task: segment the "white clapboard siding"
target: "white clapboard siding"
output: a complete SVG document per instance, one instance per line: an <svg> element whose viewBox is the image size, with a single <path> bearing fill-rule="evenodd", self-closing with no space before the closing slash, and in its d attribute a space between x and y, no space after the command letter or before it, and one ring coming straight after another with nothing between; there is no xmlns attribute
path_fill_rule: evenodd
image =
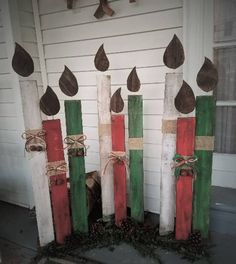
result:
<svg viewBox="0 0 236 264"><path fill-rule="evenodd" d="M3 130L0 129L0 143L18 143L18 142L20 139L21 138L18 131L14 131L8 130L9 131Z"/></svg>
<svg viewBox="0 0 236 264"><path fill-rule="evenodd" d="M62 122L62 132L65 137L64 100L82 100L82 106L84 130L89 148L85 159L86 171L99 170L100 166L98 131L97 93L96 76L102 74L94 68L94 57L99 47L103 44L110 63L110 69L104 73L111 76L111 90L113 94L119 87L123 87L121 93L125 103L123 112L125 116L125 134L128 139L127 120L127 96L132 93L127 90L127 78L133 67L137 66L137 72L141 82L141 88L138 94L143 94L144 106L144 155L145 185L145 209L154 212L159 212L160 206L160 172L162 144L161 122L162 118L165 81L165 73L182 72L182 68L175 70L168 69L163 63L163 53L175 33L182 41L182 0L152 0L148 1L140 0L132 4L125 0L114 0L109 2L115 13L113 17L106 16L98 21L93 15L98 5L98 0L84 0L76 1L73 10L67 10L66 1L46 0L39 0L39 11L44 54L48 84L57 94L61 104L61 111L53 118L60 118ZM65 64L76 76L79 87L78 94L72 98L63 94L59 87L59 79L64 69Z"/></svg>
<svg viewBox="0 0 236 264"><path fill-rule="evenodd" d="M20 25L26 27L30 28L34 28L34 19L33 14L31 9L31 13L30 11L19 11L19 13Z"/></svg>
<svg viewBox="0 0 236 264"><path fill-rule="evenodd" d="M4 43L5 41L5 32L3 27L0 27L0 43Z"/></svg>
<svg viewBox="0 0 236 264"><path fill-rule="evenodd" d="M2 74L6 74L10 73L10 68L11 66L8 58L4 58L0 59L0 77L1 75Z"/></svg>
<svg viewBox="0 0 236 264"><path fill-rule="evenodd" d="M7 50L6 43L0 43L0 59L4 59L7 58Z"/></svg>

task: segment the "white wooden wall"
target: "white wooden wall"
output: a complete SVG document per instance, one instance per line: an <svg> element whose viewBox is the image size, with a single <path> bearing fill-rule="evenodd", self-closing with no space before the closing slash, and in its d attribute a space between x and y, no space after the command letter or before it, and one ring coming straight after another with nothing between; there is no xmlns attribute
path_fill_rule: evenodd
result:
<svg viewBox="0 0 236 264"><path fill-rule="evenodd" d="M70 98L61 93L57 82L66 64L78 78L79 90L78 95L72 99L82 99L84 131L88 138L89 150L86 159L86 171L99 170L99 154L97 120L97 106L96 75L100 73L95 69L93 61L96 51L103 42L110 62L110 70L105 73L111 75L112 91L115 91L118 87L122 87L122 94L126 105L124 111L127 115L127 97L129 93L126 87L126 80L131 70L135 65L142 84L140 92L144 98L144 158L145 180L145 209L154 212L159 212L159 188L161 147L162 138L161 127L163 108L164 82L166 73L171 71L163 65L162 57L166 47L175 33L182 40L182 0L139 0L131 5L128 0L109 1L116 14L112 17L106 16L98 21L93 15L98 5L98 0L83 0L75 1L76 7L72 10L67 10L65 0L39 0L39 10L48 84L56 91L61 102L61 110L57 117L62 119L64 133L65 131L64 110L63 101Z"/></svg>

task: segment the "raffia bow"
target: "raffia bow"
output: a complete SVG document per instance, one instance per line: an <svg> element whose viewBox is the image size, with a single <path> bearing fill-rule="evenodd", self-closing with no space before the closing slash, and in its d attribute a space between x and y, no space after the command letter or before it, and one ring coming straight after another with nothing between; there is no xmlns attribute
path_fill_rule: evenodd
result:
<svg viewBox="0 0 236 264"><path fill-rule="evenodd" d="M69 150L74 149L82 149L80 148L84 149L84 154L86 157L88 146L85 145L84 142L87 138L86 135L80 134L78 135L73 135L67 136L64 140L64 142L67 146L64 148Z"/></svg>
<svg viewBox="0 0 236 264"><path fill-rule="evenodd" d="M46 166L46 173L48 177L52 176L66 173L67 171L67 165L65 161L63 159L62 161L48 162Z"/></svg>
<svg viewBox="0 0 236 264"><path fill-rule="evenodd" d="M104 177L107 167L111 161L114 165L114 163L123 163L125 165L126 171L127 173L128 171L128 160L126 156L126 153L121 151L113 151L108 155L108 159L103 170L102 174Z"/></svg>
<svg viewBox="0 0 236 264"><path fill-rule="evenodd" d="M182 156L179 154L175 154L174 159L173 157L174 164L172 168L175 168L175 176L178 178L180 176L180 172L182 169L186 169L189 170L189 169L193 171L194 176L195 178L197 174L196 163L198 159L196 156Z"/></svg>
<svg viewBox="0 0 236 264"><path fill-rule="evenodd" d="M24 132L21 136L22 138L26 140L25 145L25 151L29 152L34 151L44 151L46 150L46 146L45 137L46 132L43 130L37 129L39 130L28 130Z"/></svg>

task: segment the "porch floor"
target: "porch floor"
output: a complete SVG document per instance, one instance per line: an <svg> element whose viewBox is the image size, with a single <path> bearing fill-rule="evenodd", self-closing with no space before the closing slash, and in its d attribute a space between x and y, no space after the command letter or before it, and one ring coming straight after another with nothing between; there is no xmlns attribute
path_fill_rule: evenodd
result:
<svg viewBox="0 0 236 264"><path fill-rule="evenodd" d="M38 243L36 222L35 218L28 209L13 205L0 201L0 264L25 264L34 263L32 260L37 253L37 247ZM211 250L211 263L216 264L220 263L231 264L236 263L236 238L235 227L236 222L226 217L217 219L218 215L222 216L219 206L225 203L226 207L225 212L232 214L235 218L234 206L236 202L236 190L230 190L228 193L230 202L226 200L227 194L224 195L224 191L217 188L212 195L213 200L211 214L211 222L214 224L211 232L211 242L214 246ZM49 260L43 259L39 264L60 263L64 264L77 263L84 263L91 264L95 263L114 264L151 264L158 263L149 258L142 257L137 251L127 244L123 244L115 247L112 251L106 248L100 249L94 249L84 253L83 257L89 260L81 259L71 259L66 261L61 259L53 259ZM160 257L163 263L169 264L173 263L178 264L186 264L190 262L182 259L177 255L172 252L160 250ZM229 226L230 220L234 227L230 233L227 229L227 225ZM198 264L203 264L208 263L204 260L194 262ZM218 198L222 196L222 201ZM217 225L219 221L221 225Z"/></svg>

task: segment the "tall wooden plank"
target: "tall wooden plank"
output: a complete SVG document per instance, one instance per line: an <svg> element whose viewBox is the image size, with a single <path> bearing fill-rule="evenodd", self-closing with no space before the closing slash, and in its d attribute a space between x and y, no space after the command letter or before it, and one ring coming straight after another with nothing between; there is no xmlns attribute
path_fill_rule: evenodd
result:
<svg viewBox="0 0 236 264"><path fill-rule="evenodd" d="M160 224L159 231L160 235L165 235L169 233L174 231L175 215L175 181L176 181L173 168L172 169L173 158L176 152L176 126L177 118L181 115L176 109L174 105L174 101L175 97L179 90L182 84L182 74L176 73L170 73L166 74L165 87L164 104L164 108L162 126L162 131L163 135L162 140L161 170L160 191Z"/></svg>
<svg viewBox="0 0 236 264"><path fill-rule="evenodd" d="M108 159L109 154L110 154L112 149L111 128L111 113L110 109L111 87L111 79L109 75L97 75L97 92L98 114L99 141L100 157L100 172L103 171ZM113 167L110 163L106 169L104 175L101 176L102 201L103 220L108 221L114 213L114 188L113 171Z"/></svg>
<svg viewBox="0 0 236 264"><path fill-rule="evenodd" d="M49 176L49 180L51 187L51 197L53 213L54 224L55 228L56 240L59 243L64 243L65 237L71 234L71 226L69 204L69 200L68 195L66 173L62 172L60 168L54 168L53 171L55 175ZM43 128L46 132L47 153L48 163L57 162L65 162L64 155L63 144L62 139L60 119L56 119L52 120L43 121Z"/></svg>
<svg viewBox="0 0 236 264"><path fill-rule="evenodd" d="M128 217L127 216L127 212L126 189L126 167L124 163L125 162L119 162L119 161L114 163L113 167L114 173L114 192L115 214L115 221L118 226L124 218ZM112 115L112 127L111 125L112 133L112 151L116 152L117 151L121 152L125 152L125 130L124 115Z"/></svg>
<svg viewBox="0 0 236 264"><path fill-rule="evenodd" d="M48 243L54 240L54 235L52 215L50 198L48 180L46 174L46 152L31 152L28 156L31 172L32 179L32 183L34 198L39 239L40 246L44 246ZM42 129L42 122L39 107L39 96L36 81L21 81L20 84L23 112L24 116L25 128L26 130Z"/></svg>
<svg viewBox="0 0 236 264"><path fill-rule="evenodd" d="M193 195L192 190L193 180L193 176L188 171L188 175L185 176L181 175L178 178L176 184L176 233L175 235L177 240L186 240L191 232L192 214L192 203ZM176 153L184 157L188 156L192 156L194 153L195 131L195 118L192 117L188 118L177 118L177 136L176 149Z"/></svg>
<svg viewBox="0 0 236 264"><path fill-rule="evenodd" d="M144 183L143 160L143 104L142 95L128 95L128 120L129 142L129 147L130 181L130 192L131 190L130 196L131 216L136 220L143 223L144 217L144 198L143 187Z"/></svg>
<svg viewBox="0 0 236 264"><path fill-rule="evenodd" d="M197 169L198 174L196 179L194 183L194 192L193 215L193 229L200 231L202 236L206 238L208 237L209 229L209 216L211 185L212 167L212 163L214 144L214 138L215 108L215 99L211 96L197 96L196 101L196 133L195 150L195 154L198 158Z"/></svg>
<svg viewBox="0 0 236 264"><path fill-rule="evenodd" d="M80 156L74 156L70 155L70 151L74 149L72 145L72 149L68 149L69 158L70 178L70 187L71 203L73 226L73 230L76 232L88 232L88 212L87 208L86 185L85 165L84 154L84 149L78 152ZM70 139L70 136L83 135L82 113L81 108L81 102L82 101L78 100L69 101L65 101L65 114L66 120L67 138Z"/></svg>

